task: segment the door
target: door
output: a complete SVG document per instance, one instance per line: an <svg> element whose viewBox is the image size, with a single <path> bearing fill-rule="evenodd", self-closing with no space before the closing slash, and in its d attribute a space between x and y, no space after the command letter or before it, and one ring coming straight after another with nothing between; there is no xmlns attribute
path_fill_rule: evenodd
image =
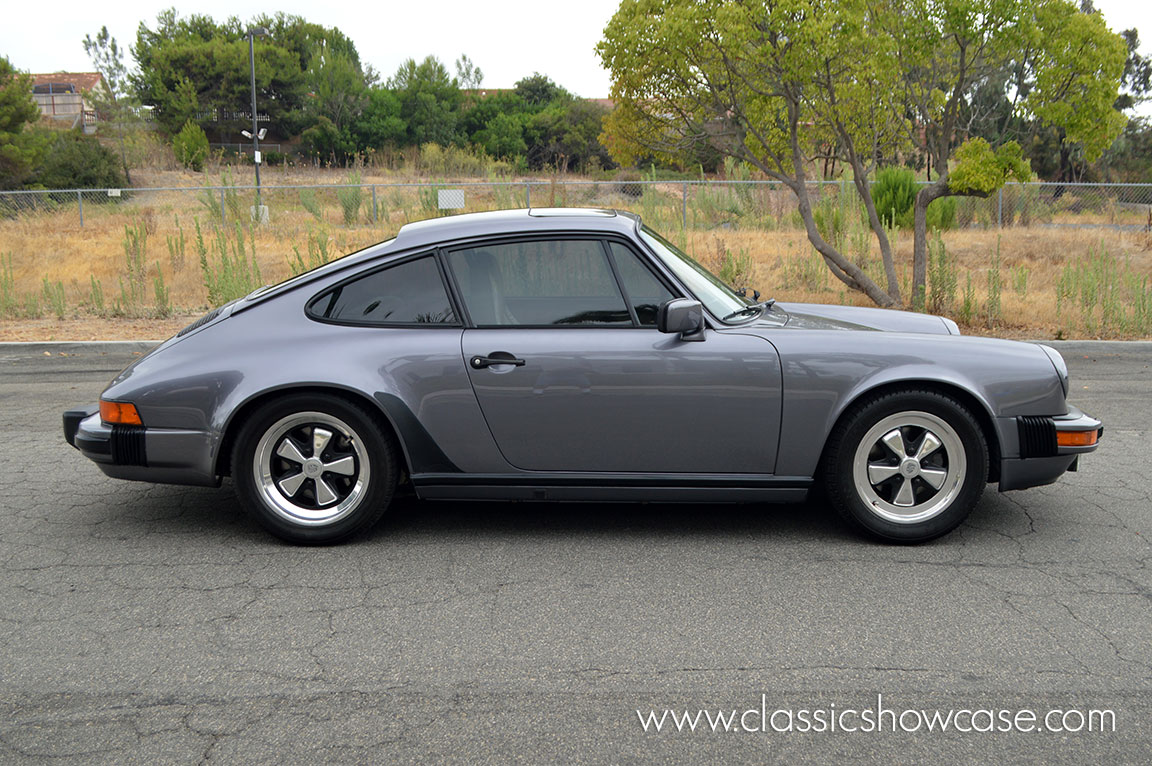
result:
<svg viewBox="0 0 1152 766"><path fill-rule="evenodd" d="M462 352L479 405L502 455L517 469L554 472L773 473L780 420L780 364L773 345L753 335L708 332L705 342L688 342L656 330L654 305L675 296L631 249L622 244L575 238L501 243L454 251L446 256L473 324L462 336Z"/></svg>

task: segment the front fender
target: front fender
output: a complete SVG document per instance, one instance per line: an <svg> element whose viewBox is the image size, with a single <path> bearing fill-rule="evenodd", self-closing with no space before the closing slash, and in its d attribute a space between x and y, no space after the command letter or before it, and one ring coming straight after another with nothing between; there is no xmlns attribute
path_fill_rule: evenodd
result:
<svg viewBox="0 0 1152 766"><path fill-rule="evenodd" d="M800 330L790 331L786 327L768 335L780 353L784 377L782 446L776 472L783 475L813 475L832 429L845 411L863 396L884 386L925 384L962 391L978 403L993 424L1003 454L1015 453L1017 441L1011 425L1018 415L1058 415L1067 411L1062 386L1045 352L1034 344L964 336L932 336L911 334Z"/></svg>

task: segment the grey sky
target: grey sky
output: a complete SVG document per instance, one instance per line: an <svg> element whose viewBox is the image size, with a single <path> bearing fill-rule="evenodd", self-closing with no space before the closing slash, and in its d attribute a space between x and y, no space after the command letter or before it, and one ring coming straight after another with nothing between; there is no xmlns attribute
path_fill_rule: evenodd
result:
<svg viewBox="0 0 1152 766"><path fill-rule="evenodd" d="M542 0L428 0L421 2L347 3L282 0L271 7L242 0L200 0L193 9L181 8L182 15L194 11L222 20L231 14L246 20L262 12L283 11L329 27L336 26L353 39L363 59L387 78L405 58L434 54L449 65L464 52L484 71L484 85L493 88L511 87L518 79L539 70L560 84L583 97L606 97L611 83L593 49L620 0L587 0L561 5ZM46 8L27 0L11 0L0 14L0 51L19 69L35 72L91 70L80 41L105 25L124 47L132 45L140 20L152 25L159 11L174 4L172 0L100 3L58 0ZM1152 56L1152 3L1147 0L1094 0L1112 29L1117 31L1134 26L1141 31L1143 53ZM1145 104L1141 113L1152 114L1152 104Z"/></svg>

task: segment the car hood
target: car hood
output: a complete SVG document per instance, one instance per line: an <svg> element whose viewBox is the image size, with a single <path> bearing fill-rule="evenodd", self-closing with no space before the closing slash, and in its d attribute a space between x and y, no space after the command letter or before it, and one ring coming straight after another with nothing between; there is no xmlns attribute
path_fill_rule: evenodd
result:
<svg viewBox="0 0 1152 766"><path fill-rule="evenodd" d="M777 326L783 325L790 328L871 331L881 331L949 335L960 335L955 323L941 317L926 314L886 309L839 305L777 302L771 311L761 319Z"/></svg>

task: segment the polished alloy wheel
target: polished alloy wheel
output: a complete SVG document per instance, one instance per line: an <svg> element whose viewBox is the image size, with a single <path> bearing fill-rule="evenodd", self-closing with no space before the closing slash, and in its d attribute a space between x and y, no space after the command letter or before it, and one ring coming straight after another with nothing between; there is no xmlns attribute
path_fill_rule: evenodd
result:
<svg viewBox="0 0 1152 766"><path fill-rule="evenodd" d="M301 412L284 417L268 428L258 442L253 459L253 470L261 497L275 514L293 523L307 525L327 525L342 519L354 510L361 500L370 475L370 465L361 439L349 425L335 416L321 412Z"/></svg>
<svg viewBox="0 0 1152 766"><path fill-rule="evenodd" d="M873 513L893 523L910 524L925 521L945 511L960 492L966 473L966 457L963 445L955 429L945 420L929 412L910 411L896 413L882 419L869 429L857 446L852 465L856 492Z"/></svg>

